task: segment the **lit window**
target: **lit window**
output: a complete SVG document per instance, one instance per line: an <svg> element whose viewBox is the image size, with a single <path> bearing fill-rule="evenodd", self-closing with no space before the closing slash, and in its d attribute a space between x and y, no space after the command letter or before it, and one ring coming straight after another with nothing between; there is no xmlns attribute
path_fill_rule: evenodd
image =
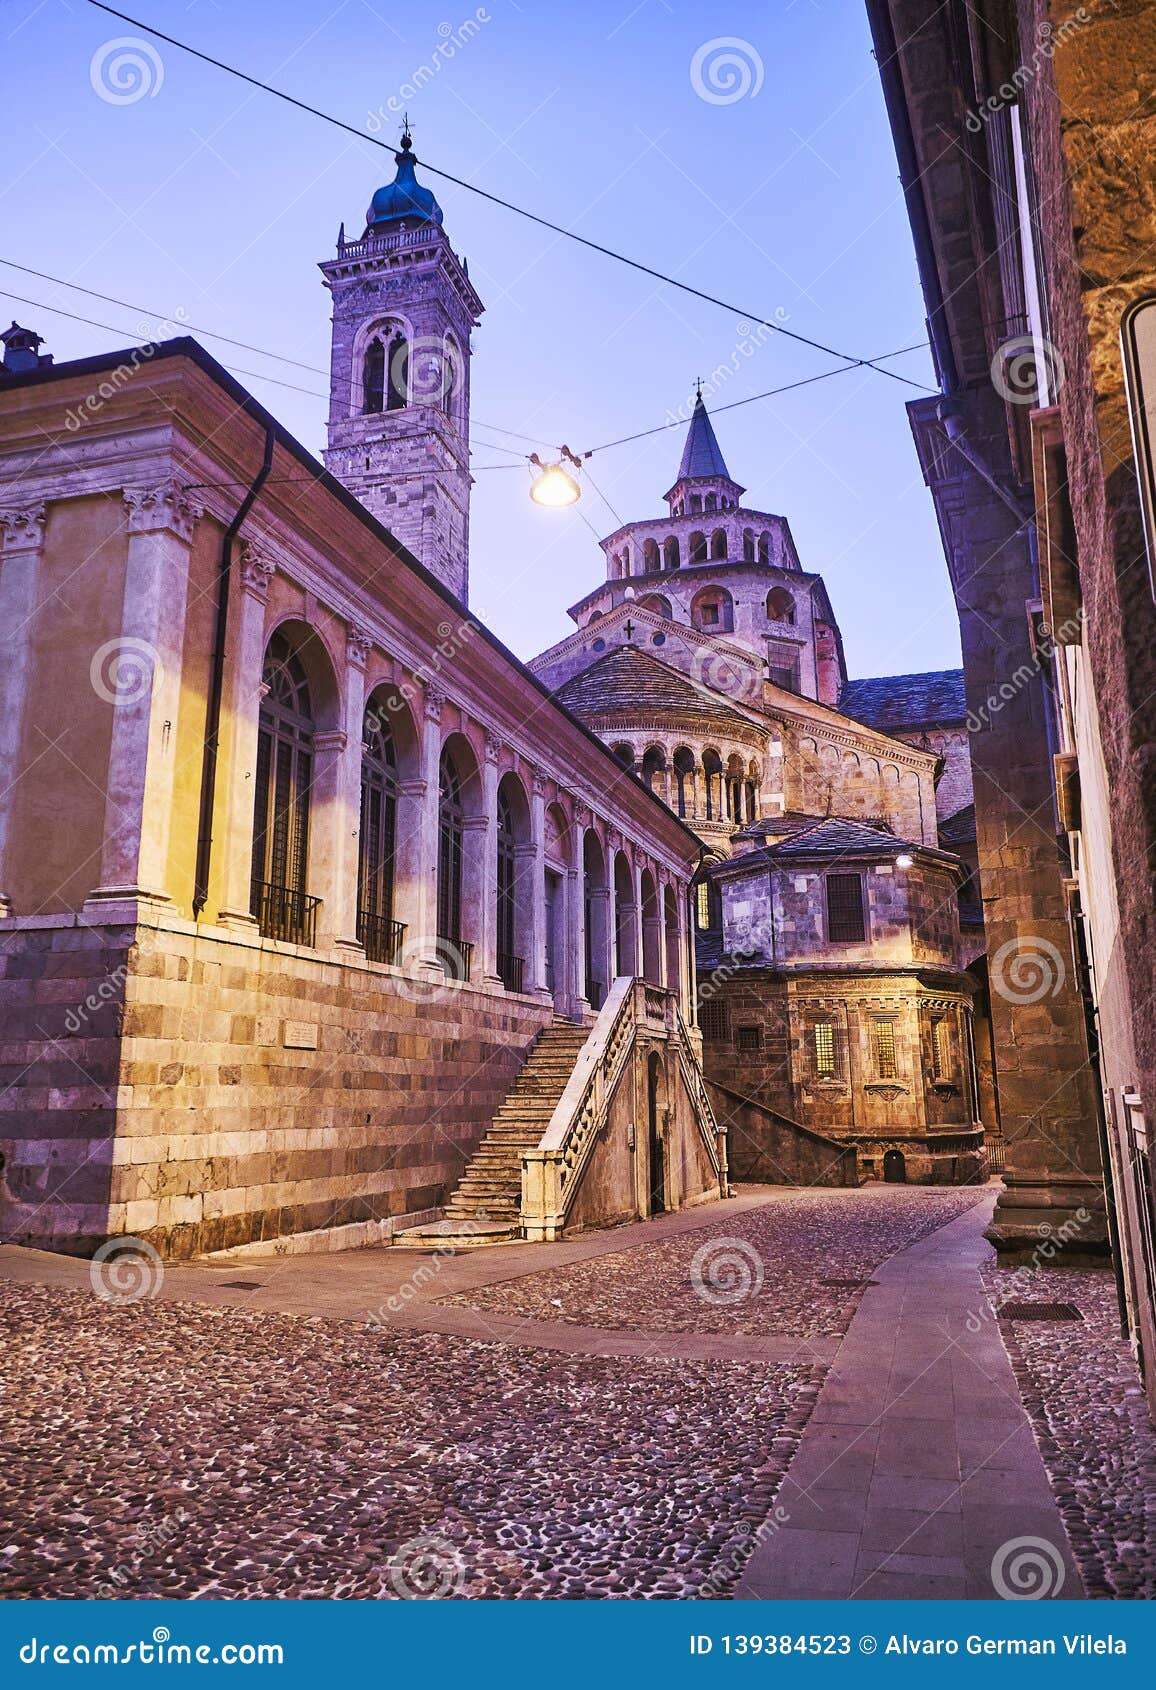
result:
<svg viewBox="0 0 1156 1690"><path fill-rule="evenodd" d="M835 1029L832 1023L817 1023L813 1029L815 1069L818 1078L833 1078L836 1073L835 1046Z"/></svg>
<svg viewBox="0 0 1156 1690"><path fill-rule="evenodd" d="M708 930L711 926L711 890L708 882L702 881L696 888L696 917L698 927L702 930Z"/></svg>
<svg viewBox="0 0 1156 1690"><path fill-rule="evenodd" d="M932 1059L933 1077L937 1080L942 1080L948 1077L950 1066L950 1050L947 1023L945 1017L934 1017L931 1024Z"/></svg>
<svg viewBox="0 0 1156 1690"><path fill-rule="evenodd" d="M877 1020L874 1025L875 1029L875 1054L877 1075L884 1080L894 1078L896 1073L896 1063L894 1029L894 1023L889 1020Z"/></svg>

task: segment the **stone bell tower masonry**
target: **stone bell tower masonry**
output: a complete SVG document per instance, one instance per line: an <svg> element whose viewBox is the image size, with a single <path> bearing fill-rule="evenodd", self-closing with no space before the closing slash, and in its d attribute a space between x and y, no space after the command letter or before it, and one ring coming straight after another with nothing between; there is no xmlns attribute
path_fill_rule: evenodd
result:
<svg viewBox="0 0 1156 1690"><path fill-rule="evenodd" d="M335 258L319 265L333 299L330 409L325 465L416 557L464 603L468 597L470 335L484 308L442 227L443 212L432 192L418 183L408 128L396 156L396 178L373 195L363 236L350 242L341 228Z"/></svg>

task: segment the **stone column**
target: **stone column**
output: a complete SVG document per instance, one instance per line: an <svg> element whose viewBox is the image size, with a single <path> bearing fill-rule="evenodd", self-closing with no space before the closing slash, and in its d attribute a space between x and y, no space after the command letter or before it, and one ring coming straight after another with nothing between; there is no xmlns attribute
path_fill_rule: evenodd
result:
<svg viewBox="0 0 1156 1690"><path fill-rule="evenodd" d="M128 541L119 636L93 652L90 673L96 696L113 706L100 877L84 908L106 920L113 905L123 906L123 918L132 919L138 904L168 905L171 901L167 883L191 539L201 508L172 482L152 488L124 488Z"/></svg>
<svg viewBox="0 0 1156 1690"><path fill-rule="evenodd" d="M531 831L533 850L530 872L532 876L532 955L527 960L526 990L531 991L548 1003L554 1001L547 980L547 961L548 955L545 842L546 778L540 771L534 769L531 781ZM564 998L566 990L564 974L559 995ZM559 969L564 971L564 958L558 958Z"/></svg>
<svg viewBox="0 0 1156 1690"><path fill-rule="evenodd" d="M413 785L420 804L418 834L410 855L414 881L409 902L414 928L406 937L402 958L424 972L442 972L437 953L437 897L440 771L442 740L441 719L447 696L434 683L427 683L425 692L421 755L422 781Z"/></svg>
<svg viewBox="0 0 1156 1690"><path fill-rule="evenodd" d="M264 694L263 677L267 598L276 565L272 551L263 543L249 538L240 542L240 563L233 624L225 678L221 732L221 763L223 820L217 862L220 890L218 922L227 928L252 932L257 925L251 910L252 859L256 769L260 706Z"/></svg>
<svg viewBox="0 0 1156 1690"><path fill-rule="evenodd" d="M565 963L567 970L567 990L572 1012L578 1018L584 1017L591 1007L586 994L586 927L584 841L591 814L584 806L574 804L571 820L571 861L566 878L566 930Z"/></svg>
<svg viewBox="0 0 1156 1690"><path fill-rule="evenodd" d="M473 822L479 838L472 845L473 853L482 852L481 873L475 879L481 890L482 909L479 930L481 938L480 979L488 986L496 987L502 984L498 971L497 953L497 802L499 779L498 761L502 750L502 741L487 729L484 735L484 755L482 771L483 801L483 817ZM472 824L467 820L467 832Z"/></svg>
<svg viewBox="0 0 1156 1690"><path fill-rule="evenodd" d="M316 861L316 892L324 898L320 921L325 938L338 948L363 956L364 949L357 936L357 912L360 842L361 781L365 703L365 664L373 642L367 631L352 626L347 634L341 735L316 737L319 752L326 737L342 742L334 745L335 763L330 781L325 781L325 771L319 766L315 783L318 822L323 824L315 833L311 855Z"/></svg>
<svg viewBox="0 0 1156 1690"><path fill-rule="evenodd" d="M44 503L0 512L0 920L13 914L8 853L12 810L20 774L19 760L32 650L32 626L38 602L45 516Z"/></svg>

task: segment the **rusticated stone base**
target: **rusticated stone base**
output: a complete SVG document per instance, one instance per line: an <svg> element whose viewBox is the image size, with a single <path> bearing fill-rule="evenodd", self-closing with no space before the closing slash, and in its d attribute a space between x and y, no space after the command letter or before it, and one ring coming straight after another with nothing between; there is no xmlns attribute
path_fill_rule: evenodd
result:
<svg viewBox="0 0 1156 1690"><path fill-rule="evenodd" d="M168 927L23 926L0 932L0 1234L6 1241L88 1255L111 1236L134 1235L173 1259L428 1211L442 1205L552 1009L527 998L460 984L410 980L393 969L273 944L252 936L172 922Z"/></svg>
<svg viewBox="0 0 1156 1690"><path fill-rule="evenodd" d="M1057 1176L1053 1179L1024 1179L1008 1174L985 1237L995 1246L1001 1266L1050 1266L1109 1265L1110 1252L1102 1181L1093 1176Z"/></svg>

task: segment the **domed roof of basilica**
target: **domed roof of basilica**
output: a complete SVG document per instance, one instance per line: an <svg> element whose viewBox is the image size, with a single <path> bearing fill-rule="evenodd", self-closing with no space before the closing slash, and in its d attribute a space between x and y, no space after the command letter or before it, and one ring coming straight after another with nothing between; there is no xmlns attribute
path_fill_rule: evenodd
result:
<svg viewBox="0 0 1156 1690"><path fill-rule="evenodd" d="M374 195L367 213L367 231L385 229L395 224L429 223L440 226L443 221L443 212L432 191L420 185L417 180L410 133L407 128L402 135L399 152L395 156L397 171L393 182L378 189Z"/></svg>

